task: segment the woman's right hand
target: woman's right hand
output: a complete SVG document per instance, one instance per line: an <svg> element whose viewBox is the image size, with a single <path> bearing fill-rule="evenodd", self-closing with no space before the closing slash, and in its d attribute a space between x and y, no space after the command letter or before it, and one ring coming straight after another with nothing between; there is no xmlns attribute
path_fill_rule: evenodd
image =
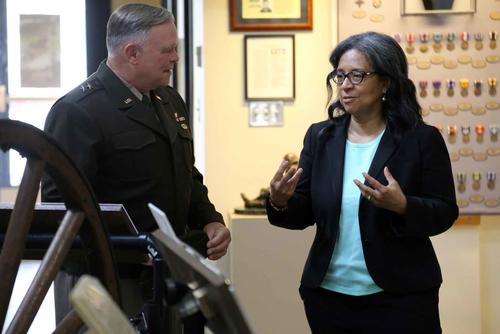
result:
<svg viewBox="0 0 500 334"><path fill-rule="evenodd" d="M286 160L283 160L278 168L277 172L275 174L270 183L270 199L275 206L282 207L286 207L288 201L292 196L294 192L303 170L294 166L287 169L290 163Z"/></svg>

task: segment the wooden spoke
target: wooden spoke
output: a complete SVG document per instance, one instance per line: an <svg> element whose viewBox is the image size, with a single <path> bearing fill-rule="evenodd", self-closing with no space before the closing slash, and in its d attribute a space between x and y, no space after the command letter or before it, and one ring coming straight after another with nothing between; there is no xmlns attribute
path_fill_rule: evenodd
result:
<svg viewBox="0 0 500 334"><path fill-rule="evenodd" d="M33 211L44 167L44 162L36 159L28 159L15 203L9 222L2 249L0 255L0 285L0 291L9 292L0 297L0 323L4 322L18 270L24 251L24 247L33 216Z"/></svg>
<svg viewBox="0 0 500 334"><path fill-rule="evenodd" d="M12 149L27 157L27 163L15 203L7 223L6 219L0 220L0 242L2 246L0 254L0 330L4 327L5 317L21 260L29 250L26 241L36 237L40 227L33 224L35 203L42 175L46 175L53 179L63 199L67 212L59 226L52 224L51 232L54 236L48 246L38 271L31 285L15 315L6 333L25 333L29 328L50 286L69 254L70 250L77 235L87 254L92 254L92 258L88 259L89 269L104 285L116 302L120 302L116 267L106 226L102 220L99 206L89 185L76 166L51 138L33 126L17 121L0 119L0 147L3 151ZM77 333L83 324L75 312L71 311L56 329L54 333Z"/></svg>

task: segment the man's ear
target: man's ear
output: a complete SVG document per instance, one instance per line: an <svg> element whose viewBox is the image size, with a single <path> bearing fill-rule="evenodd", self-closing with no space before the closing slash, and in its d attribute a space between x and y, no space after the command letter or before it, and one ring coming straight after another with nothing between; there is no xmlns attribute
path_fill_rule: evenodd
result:
<svg viewBox="0 0 500 334"><path fill-rule="evenodd" d="M134 43L127 43L123 48L126 58L130 63L134 64L138 63L137 62L141 52L141 48L138 44Z"/></svg>

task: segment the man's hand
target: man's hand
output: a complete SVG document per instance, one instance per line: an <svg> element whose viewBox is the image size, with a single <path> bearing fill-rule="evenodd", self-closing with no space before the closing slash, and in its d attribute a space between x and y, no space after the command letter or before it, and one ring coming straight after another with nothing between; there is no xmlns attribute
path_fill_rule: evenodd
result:
<svg viewBox="0 0 500 334"><path fill-rule="evenodd" d="M231 240L231 237L229 229L221 223L217 222L213 222L206 225L203 229L208 236L209 240L207 244L207 251L208 259L212 260L216 260L220 258L226 254L229 245Z"/></svg>

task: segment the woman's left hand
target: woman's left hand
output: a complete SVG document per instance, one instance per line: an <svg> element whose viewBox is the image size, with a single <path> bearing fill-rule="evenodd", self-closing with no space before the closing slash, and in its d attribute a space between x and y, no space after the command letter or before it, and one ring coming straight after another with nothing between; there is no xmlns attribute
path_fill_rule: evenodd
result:
<svg viewBox="0 0 500 334"><path fill-rule="evenodd" d="M355 178L354 182L360 190L362 195L371 202L378 207L390 210L402 215L406 213L407 200L398 183L389 171L388 167L384 167L384 174L388 182L388 186L383 185L367 173L363 173L363 175L371 187L364 184Z"/></svg>

